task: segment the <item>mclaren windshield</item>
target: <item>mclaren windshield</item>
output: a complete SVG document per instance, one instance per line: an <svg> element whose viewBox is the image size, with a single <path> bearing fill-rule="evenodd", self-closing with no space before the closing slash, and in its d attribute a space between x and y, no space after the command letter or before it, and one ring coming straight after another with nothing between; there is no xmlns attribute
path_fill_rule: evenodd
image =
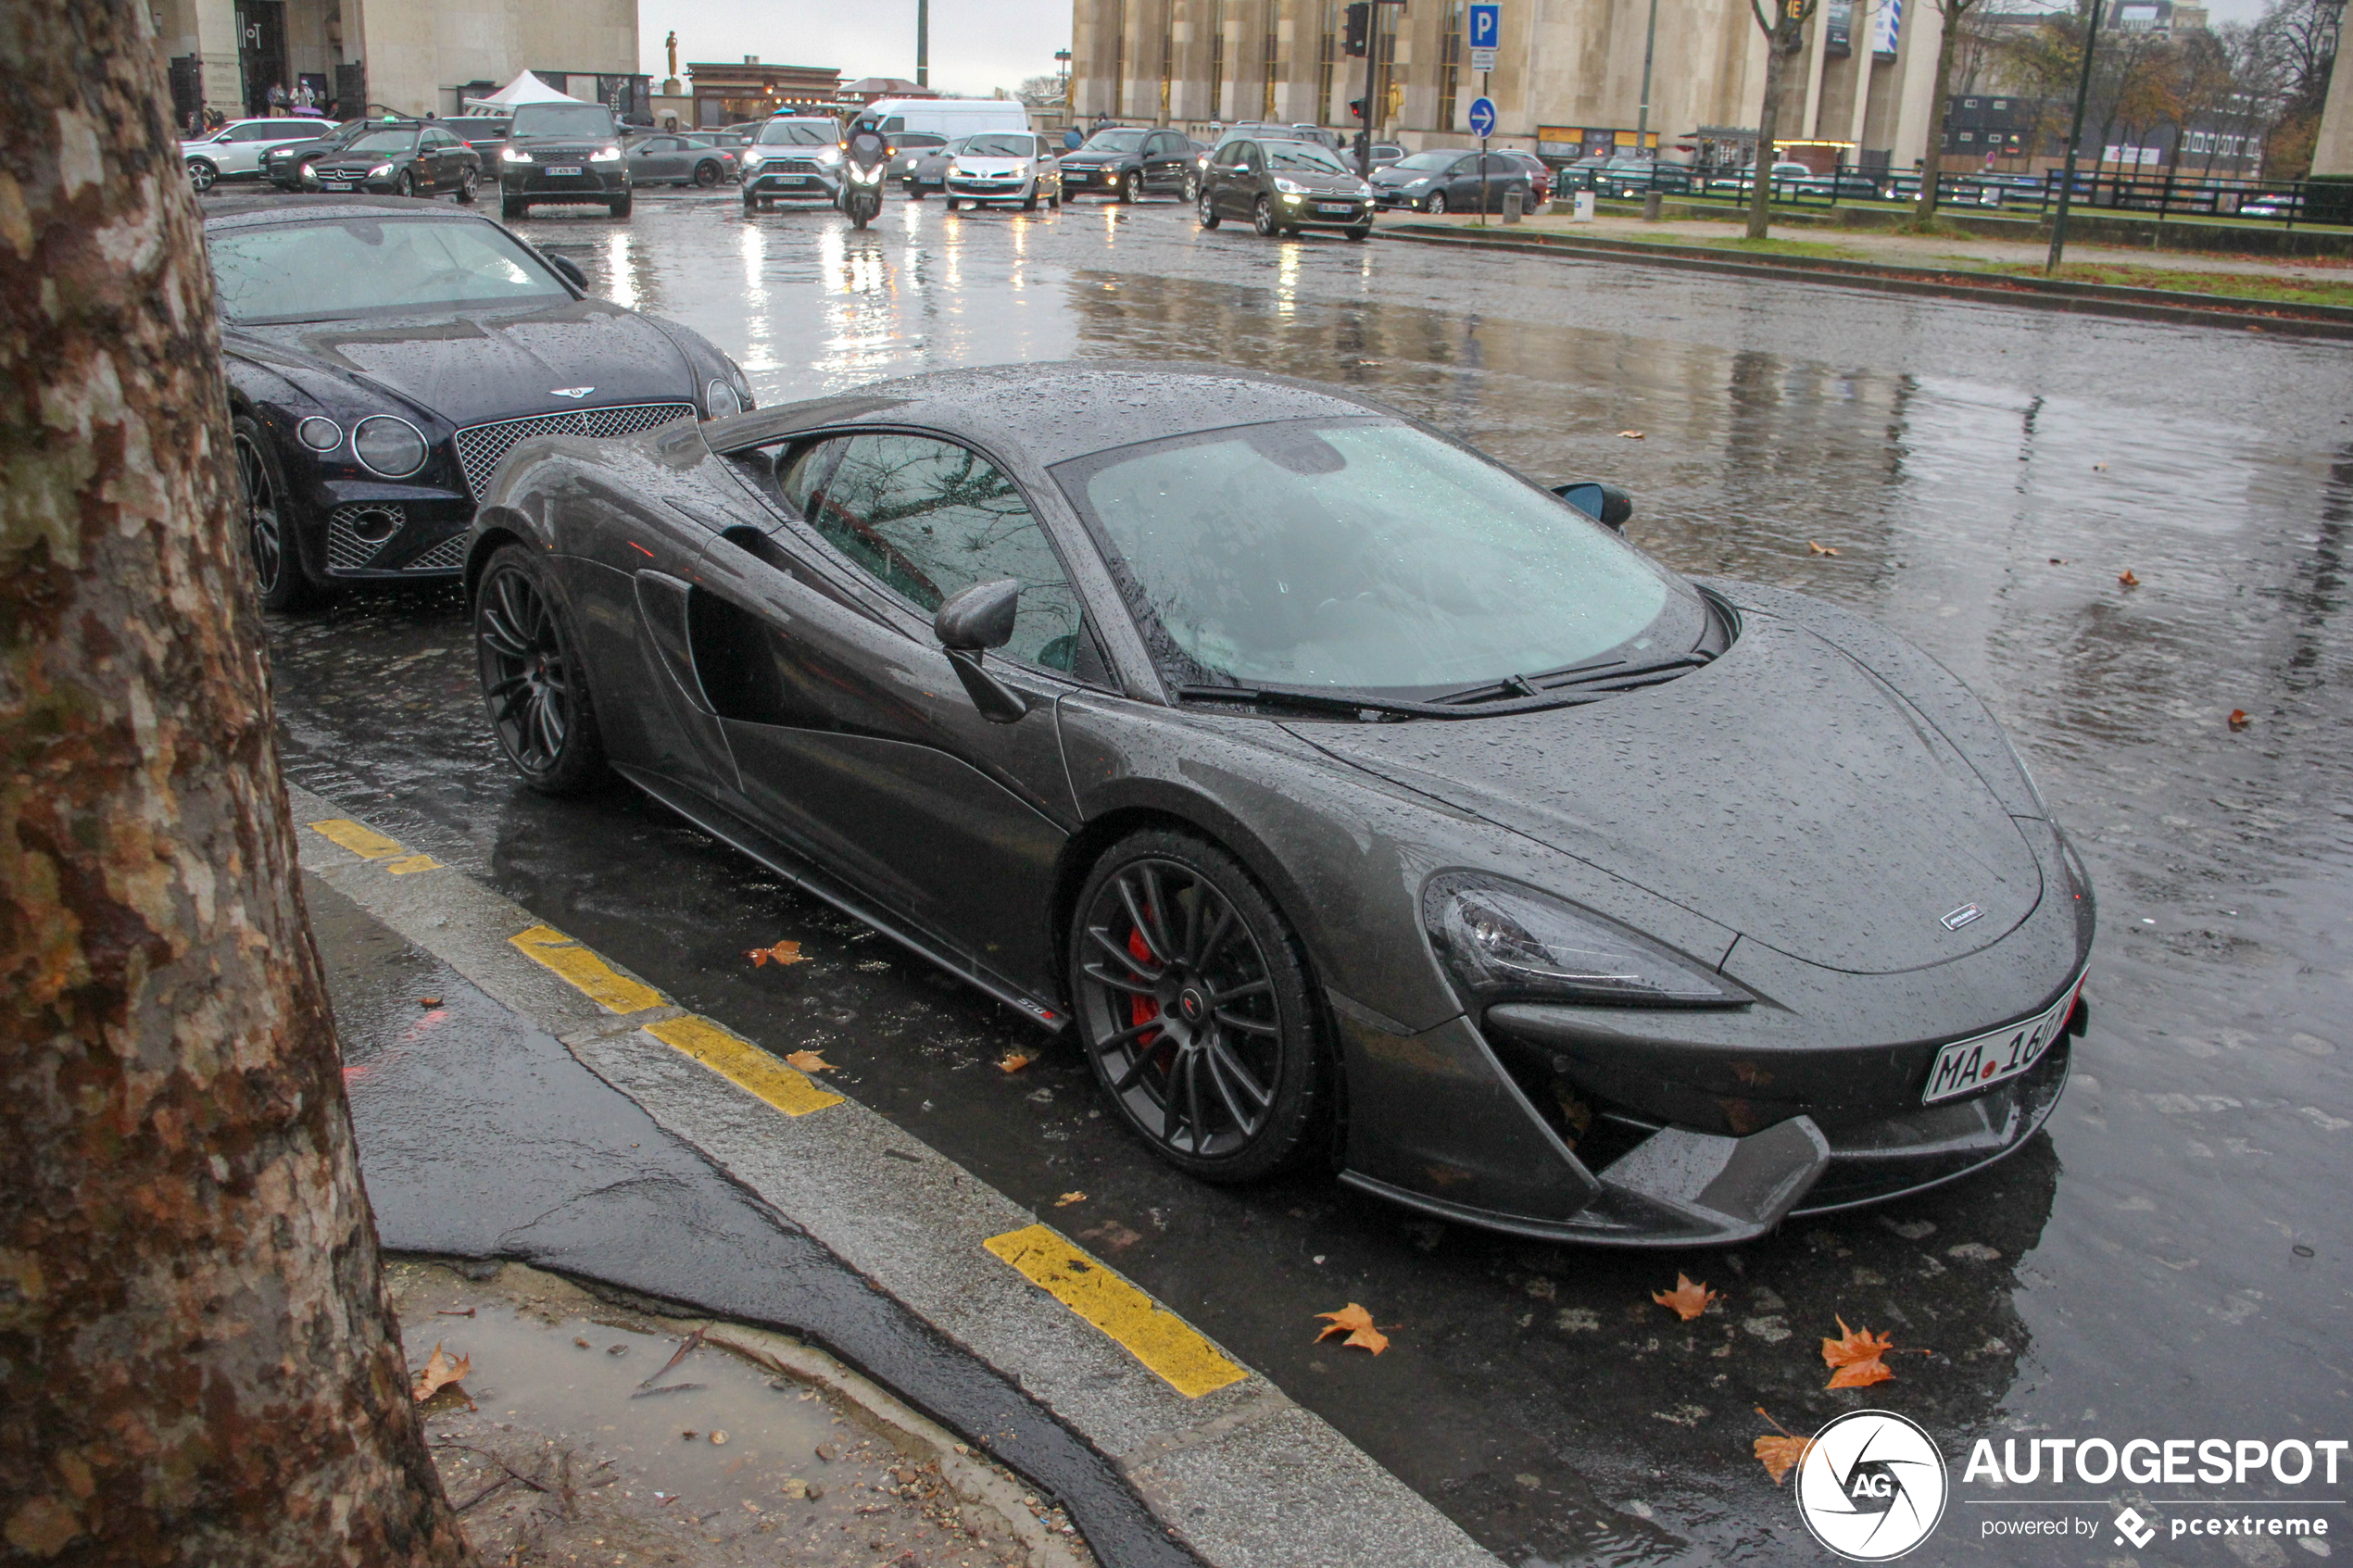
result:
<svg viewBox="0 0 2353 1568"><path fill-rule="evenodd" d="M1533 698L1604 671L1625 674L1688 662L1711 624L1698 594L1558 498L1465 449L1408 423L1371 419L1246 426L1107 452L1062 465L1055 473L1114 561L1165 670L1176 684L1378 694L1413 702Z"/></svg>

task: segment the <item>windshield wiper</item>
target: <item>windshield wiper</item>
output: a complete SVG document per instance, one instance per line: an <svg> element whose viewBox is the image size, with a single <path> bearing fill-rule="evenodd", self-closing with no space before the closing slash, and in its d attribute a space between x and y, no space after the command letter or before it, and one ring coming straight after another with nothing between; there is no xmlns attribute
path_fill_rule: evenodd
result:
<svg viewBox="0 0 2353 1568"><path fill-rule="evenodd" d="M1637 664L1617 659L1599 664L1580 664L1532 674L1515 674L1497 681L1449 693L1434 700L1448 705L1483 704L1514 698L1536 698L1573 689L1617 688L1615 683L1651 684L1675 672L1709 664L1715 655L1696 650L1685 656Z"/></svg>
<svg viewBox="0 0 2353 1568"><path fill-rule="evenodd" d="M1368 712L1402 718L1468 719L1549 709L1599 700L1601 693L1536 692L1513 702L1484 706L1475 710L1445 702L1380 697L1341 690L1256 685L1187 684L1177 687L1177 695L1186 700L1213 701L1258 706L1285 706L1359 717Z"/></svg>

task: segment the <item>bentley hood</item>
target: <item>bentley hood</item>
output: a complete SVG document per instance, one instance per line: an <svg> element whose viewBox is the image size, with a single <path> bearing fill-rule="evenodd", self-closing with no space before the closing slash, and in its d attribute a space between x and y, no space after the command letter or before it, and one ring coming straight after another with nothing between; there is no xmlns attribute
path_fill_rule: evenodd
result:
<svg viewBox="0 0 2353 1568"><path fill-rule="evenodd" d="M255 325L232 329L229 346L276 366L306 368L388 393L459 426L555 409L698 398L698 372L680 345L651 320L601 300L582 298L520 311L479 311L452 316ZM568 397L555 394L586 388Z"/></svg>
<svg viewBox="0 0 2353 1568"><path fill-rule="evenodd" d="M1716 662L1671 682L1576 707L1482 720L1294 726L1297 734L1339 758L1537 839L1802 961L1852 972L1892 972L1926 967L1991 946L2030 915L2042 895L2042 871L2019 826L1966 757L1886 682L1808 629L1759 616Z"/></svg>

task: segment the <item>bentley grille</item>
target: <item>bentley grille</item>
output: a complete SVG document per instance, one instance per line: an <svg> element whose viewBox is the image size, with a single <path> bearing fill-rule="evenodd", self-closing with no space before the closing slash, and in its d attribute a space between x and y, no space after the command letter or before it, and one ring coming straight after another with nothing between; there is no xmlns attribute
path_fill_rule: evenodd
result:
<svg viewBox="0 0 2353 1568"><path fill-rule="evenodd" d="M547 414L491 422L459 430L456 436L458 458L470 493L478 500L502 458L512 446L526 438L561 433L603 438L634 434L696 413L689 401L554 411Z"/></svg>

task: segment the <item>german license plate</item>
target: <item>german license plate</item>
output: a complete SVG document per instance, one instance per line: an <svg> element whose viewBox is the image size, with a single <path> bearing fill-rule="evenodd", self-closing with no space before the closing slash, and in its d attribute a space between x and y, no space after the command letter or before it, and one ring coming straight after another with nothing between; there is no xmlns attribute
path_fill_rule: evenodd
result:
<svg viewBox="0 0 2353 1568"><path fill-rule="evenodd" d="M1343 217L1352 215L1353 208L1346 204L1318 204L1316 209L1319 214Z"/></svg>
<svg viewBox="0 0 2353 1568"><path fill-rule="evenodd" d="M1939 1051L1923 1094L1923 1103L1934 1103L1996 1084L2030 1070L2040 1059L2069 1019L2083 981L2081 975L2051 1010L2032 1019L1969 1039L1949 1044Z"/></svg>
<svg viewBox="0 0 2353 1568"><path fill-rule="evenodd" d="M353 188L353 182L346 181L321 181L321 190L333 191L346 191Z"/></svg>
<svg viewBox="0 0 2353 1568"><path fill-rule="evenodd" d="M546 172L551 176L578 176L584 173L584 169L580 166L551 166L546 167Z"/></svg>

